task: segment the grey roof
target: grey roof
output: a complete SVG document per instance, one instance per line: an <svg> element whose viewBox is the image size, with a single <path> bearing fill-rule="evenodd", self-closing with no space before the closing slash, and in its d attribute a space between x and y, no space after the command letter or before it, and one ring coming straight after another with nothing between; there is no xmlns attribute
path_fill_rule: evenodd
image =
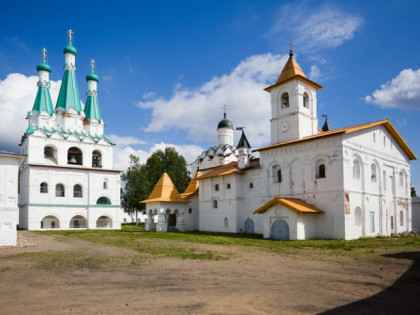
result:
<svg viewBox="0 0 420 315"><path fill-rule="evenodd" d="M325 122L322 128L322 129L324 132L327 131L332 130L329 123L327 117L325 121Z"/></svg>
<svg viewBox="0 0 420 315"><path fill-rule="evenodd" d="M234 129L233 126L233 125L231 121L227 119L226 114L225 112L224 114L224 118L219 122L218 127L217 129L222 128L227 128Z"/></svg>
<svg viewBox="0 0 420 315"><path fill-rule="evenodd" d="M237 148L245 148L249 149L251 147L245 135L244 130L242 130L242 134L237 146Z"/></svg>

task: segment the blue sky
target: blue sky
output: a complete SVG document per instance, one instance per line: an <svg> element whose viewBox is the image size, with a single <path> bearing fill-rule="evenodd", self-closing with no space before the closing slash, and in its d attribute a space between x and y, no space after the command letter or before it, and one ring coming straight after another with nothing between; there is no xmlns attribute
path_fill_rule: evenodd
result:
<svg viewBox="0 0 420 315"><path fill-rule="evenodd" d="M420 157L420 69L420 1L347 1L167 1L107 2L101 1L41 2L10 1L3 4L0 14L0 108L5 118L1 127L0 150L19 151L17 144L26 127L25 113L32 107L36 91L36 65L41 61L41 49L46 46L49 63L53 70L50 77L53 84L51 91L54 98L63 74L64 57L62 51L66 44L66 32L70 27L74 32L74 44L78 51L76 62L80 94L84 103L87 85L84 78L89 71L89 60L96 59L96 72L99 76L99 103L106 126L105 132L119 145L115 148L116 168L125 169L129 153L138 154L143 161L157 148L173 145L191 162L201 151L216 143L216 127L223 114L221 107L225 104L229 107L228 116L236 126L246 126L247 136L253 148L269 143L270 95L261 89L272 84L281 71L288 54L287 41L293 40L296 59L307 76L325 87L318 91L318 117L323 125L321 114L328 114L330 125L335 128L389 118L416 155ZM420 164L415 160L412 164L412 182L420 193Z"/></svg>

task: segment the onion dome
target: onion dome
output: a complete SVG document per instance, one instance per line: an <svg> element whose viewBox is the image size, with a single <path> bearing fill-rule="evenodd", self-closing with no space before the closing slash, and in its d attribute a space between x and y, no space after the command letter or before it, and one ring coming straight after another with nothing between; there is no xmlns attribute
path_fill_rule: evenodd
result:
<svg viewBox="0 0 420 315"><path fill-rule="evenodd" d="M75 55L76 57L77 55L77 50L71 43L71 41L64 49L64 51L63 49L64 54L69 53L71 53Z"/></svg>
<svg viewBox="0 0 420 315"><path fill-rule="evenodd" d="M39 71L44 71L51 72L52 70L50 66L46 63L45 58L41 63L37 65L36 69L39 73Z"/></svg>
<svg viewBox="0 0 420 315"><path fill-rule="evenodd" d="M232 122L231 121L227 119L226 115L226 111L224 114L224 118L219 122L217 130L218 129L223 128L227 128L234 129L233 126Z"/></svg>
<svg viewBox="0 0 420 315"><path fill-rule="evenodd" d="M92 80L98 82L99 80L99 78L97 74L96 75L92 69L92 72L87 75L86 77L86 81L90 81Z"/></svg>

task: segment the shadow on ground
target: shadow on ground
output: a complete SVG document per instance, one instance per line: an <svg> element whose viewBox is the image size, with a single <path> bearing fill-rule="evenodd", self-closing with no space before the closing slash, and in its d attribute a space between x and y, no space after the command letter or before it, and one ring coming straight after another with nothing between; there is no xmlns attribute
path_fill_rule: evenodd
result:
<svg viewBox="0 0 420 315"><path fill-rule="evenodd" d="M405 252L383 255L385 257L399 259L404 259L413 260L413 264L411 266L394 284L383 291L371 297L321 313L322 314L420 314L420 251L418 252Z"/></svg>

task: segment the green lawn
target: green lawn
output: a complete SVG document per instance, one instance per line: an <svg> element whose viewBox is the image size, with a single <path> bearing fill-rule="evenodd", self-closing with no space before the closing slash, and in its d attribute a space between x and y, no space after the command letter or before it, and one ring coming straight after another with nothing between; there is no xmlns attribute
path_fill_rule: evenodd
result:
<svg viewBox="0 0 420 315"><path fill-rule="evenodd" d="M357 259L358 255L368 255L381 254L383 251L402 248L415 250L420 248L420 237L388 237L366 238L348 241L342 240L310 240L288 241L275 241L263 239L261 235L195 232L175 233L144 232L144 227L139 227L127 225L120 230L43 231L38 233L53 235L59 240L63 241L74 238L86 241L135 250L140 253L166 257L175 257L185 259L209 259L213 260L228 259L229 246L238 246L251 250L290 255L331 256L352 256ZM200 244L220 245L220 250L200 250Z"/></svg>

